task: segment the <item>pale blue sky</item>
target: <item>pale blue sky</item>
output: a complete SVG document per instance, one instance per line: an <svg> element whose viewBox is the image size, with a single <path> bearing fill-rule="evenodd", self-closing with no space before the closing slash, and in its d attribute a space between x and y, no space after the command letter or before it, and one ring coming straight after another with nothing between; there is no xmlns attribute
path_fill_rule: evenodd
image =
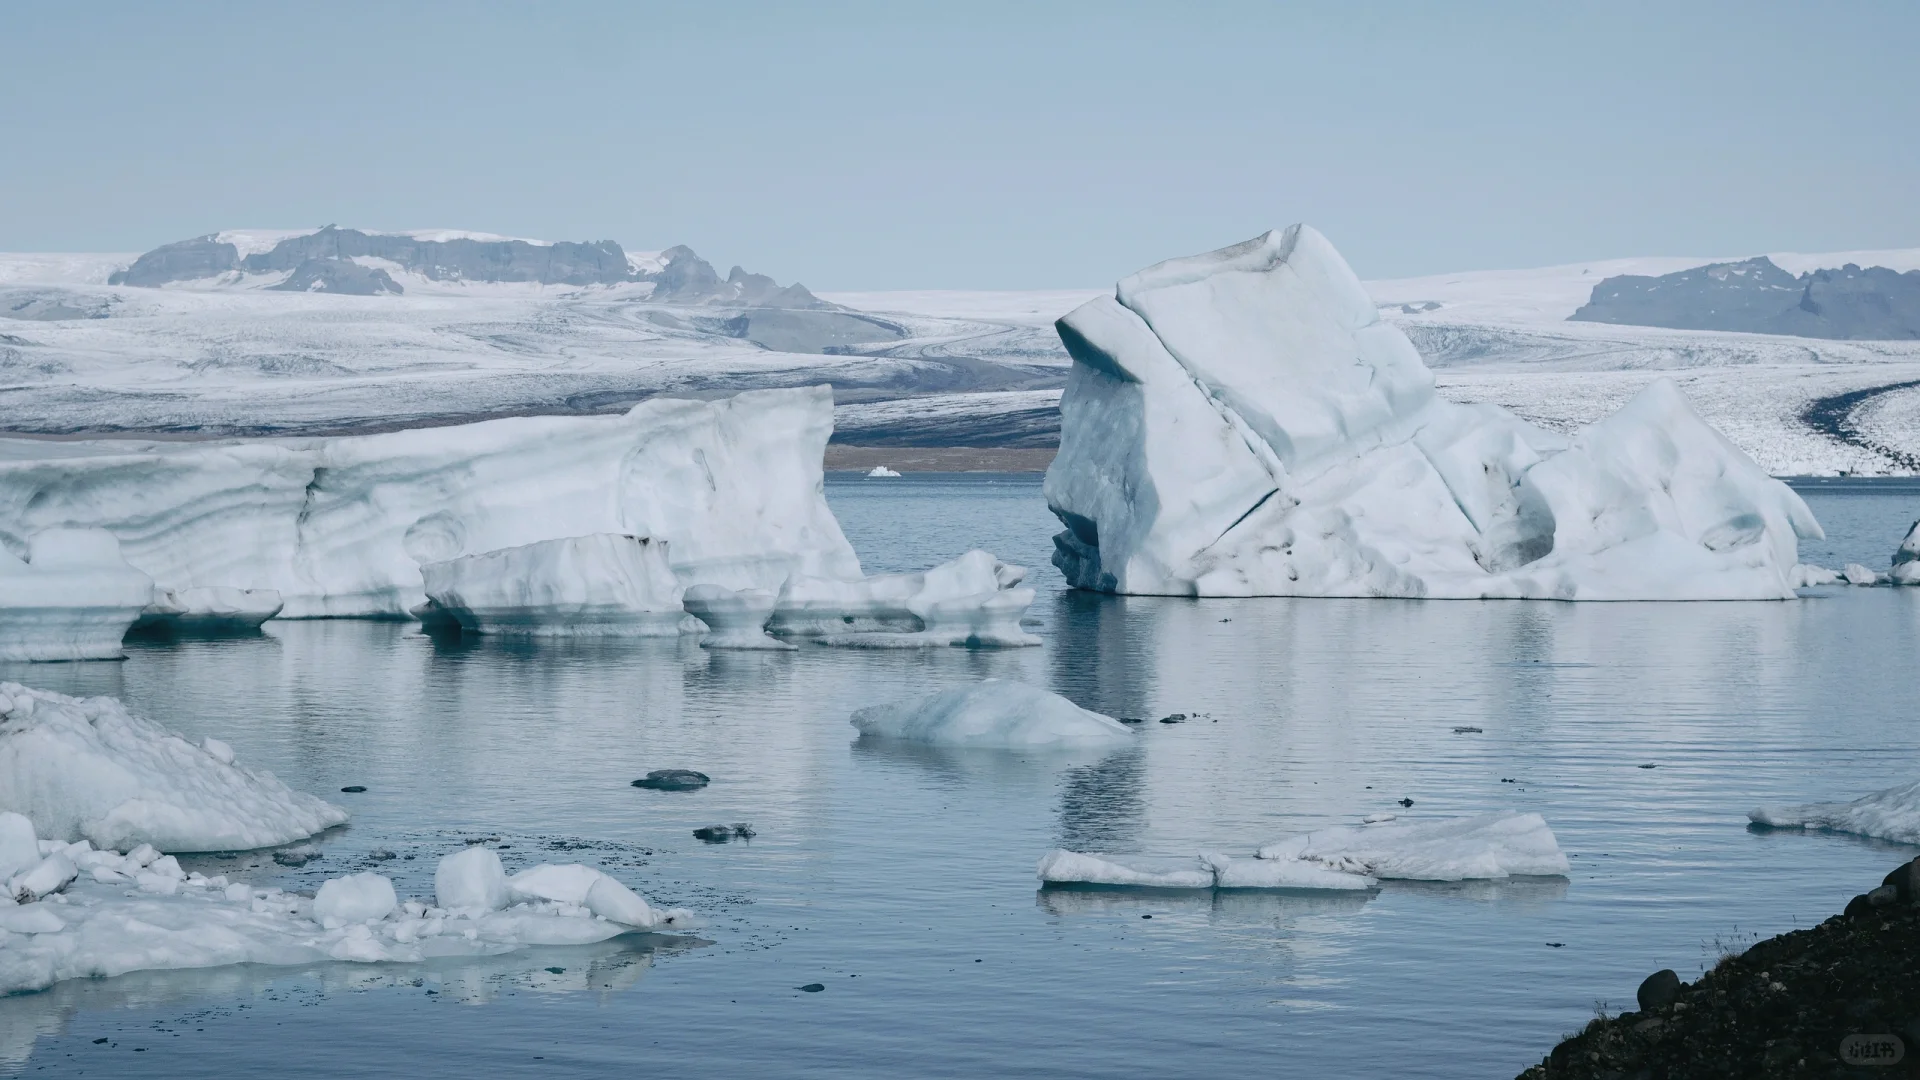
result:
<svg viewBox="0 0 1920 1080"><path fill-rule="evenodd" d="M0 250L135 250L227 227L455 227L556 239L615 239L636 250L687 242L722 267L735 262L819 289L1098 286L1158 259L1205 250L1301 219L1321 227L1366 278L1640 255L1920 246L1920 3L1040 4L725 4L9 4L0 25Z"/></svg>

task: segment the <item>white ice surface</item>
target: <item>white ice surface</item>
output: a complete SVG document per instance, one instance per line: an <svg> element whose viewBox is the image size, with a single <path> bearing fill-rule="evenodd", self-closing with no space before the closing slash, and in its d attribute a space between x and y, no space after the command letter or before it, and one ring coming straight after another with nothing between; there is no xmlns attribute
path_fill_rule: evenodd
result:
<svg viewBox="0 0 1920 1080"><path fill-rule="evenodd" d="M1895 585L1920 585L1920 521L1916 521L1893 554L1889 580Z"/></svg>
<svg viewBox="0 0 1920 1080"><path fill-rule="evenodd" d="M208 586L279 591L286 617L403 615L426 600L419 564L596 532L626 534L668 541L672 568L682 582L777 590L790 575L858 579L859 563L823 499L821 460L831 425L831 390L824 387L749 392L717 401L653 399L620 416L517 418L355 437L189 443L0 440L0 543L62 525L102 527L118 535L128 561L173 591Z"/></svg>
<svg viewBox="0 0 1920 1080"><path fill-rule="evenodd" d="M1020 619L1036 597L1033 589L1021 585L1027 570L1000 562L988 552L975 550L924 572L876 575L863 578L797 576L785 582L768 628L774 634L815 638L826 644L870 648L901 648L939 646L1023 646L1040 644L1040 640L1020 628Z"/></svg>
<svg viewBox="0 0 1920 1080"><path fill-rule="evenodd" d="M436 610L472 632L537 636L674 636L680 631L682 587L672 571L666 542L621 534L599 533L585 536L557 539L421 565L425 591Z"/></svg>
<svg viewBox="0 0 1920 1080"><path fill-rule="evenodd" d="M0 897L0 995L37 990L66 979L108 977L138 970L217 967L231 964L300 965L329 961L409 963L440 957L502 954L533 945L589 944L639 930L676 930L692 925L690 911L656 909L607 875L581 867L535 867L517 877L537 876L542 870L586 871L591 883L579 901L489 892L479 902L453 910L416 900L399 901L390 879L367 872L325 882L314 898L183 872L175 860L95 849L83 842L56 848L41 864L64 863L79 874L63 890L21 905ZM446 875L448 860L463 860L453 877L465 877L486 860L467 851L444 860L436 879Z"/></svg>
<svg viewBox="0 0 1920 1080"><path fill-rule="evenodd" d="M1798 538L1822 535L1806 504L1700 419L1673 384L1656 380L1614 415L1568 439L1491 407L1457 405L1435 395L1432 373L1399 330L1381 321L1370 298L1330 244L1310 228L1299 226L1212 253L1159 264L1122 281L1114 294L1077 308L1060 325L1075 362L1062 403L1063 445L1046 478L1048 502L1067 524L1055 561L1076 585L1121 593L1220 596L1286 595L1595 600L1792 598Z"/></svg>
<svg viewBox="0 0 1920 1080"><path fill-rule="evenodd" d="M127 849L144 843L165 851L245 850L295 841L346 821L346 811L307 794L293 791L269 773L235 765L231 748L212 738L196 746L151 720L130 713L118 700L104 697L81 699L0 682L0 807L29 817L40 836L65 841L87 840L98 846Z"/></svg>
<svg viewBox="0 0 1920 1080"><path fill-rule="evenodd" d="M883 465L877 465L865 475L871 478L899 478L902 474Z"/></svg>
<svg viewBox="0 0 1920 1080"><path fill-rule="evenodd" d="M1920 781L1872 793L1852 801L1763 807L1751 811L1749 817L1753 822L1780 828L1824 829L1910 844L1920 844Z"/></svg>
<svg viewBox="0 0 1920 1080"><path fill-rule="evenodd" d="M1125 726L1106 716L1083 709L1062 696L1022 683L988 678L910 700L859 709L850 720L863 737L883 738L954 747L1029 749L1120 746L1135 738Z"/></svg>
<svg viewBox="0 0 1920 1080"><path fill-rule="evenodd" d="M99 528L49 528L32 531L25 545L25 561L0 545L0 660L52 661L119 658L123 655L121 639L155 597L153 579L128 564L114 535Z"/></svg>
<svg viewBox="0 0 1920 1080"><path fill-rule="evenodd" d="M779 600L775 593L763 590L731 590L715 585L695 585L685 591L683 603L686 613L700 620L708 630L699 643L705 648L785 651L798 647L766 634L765 629Z"/></svg>
<svg viewBox="0 0 1920 1080"><path fill-rule="evenodd" d="M247 590L218 586L204 586L177 590L156 588L153 602L142 612L139 622L143 625L166 625L185 630L220 631L242 631L255 629L281 612L284 603L276 590Z"/></svg>

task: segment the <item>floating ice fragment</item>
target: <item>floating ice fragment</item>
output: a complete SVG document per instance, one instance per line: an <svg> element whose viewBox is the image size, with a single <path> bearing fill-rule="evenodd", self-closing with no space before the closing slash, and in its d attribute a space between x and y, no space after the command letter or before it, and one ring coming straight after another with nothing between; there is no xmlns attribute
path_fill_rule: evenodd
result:
<svg viewBox="0 0 1920 1080"><path fill-rule="evenodd" d="M510 899L506 874L497 853L485 846L475 845L440 860L434 878L436 904L443 909L492 911L506 907Z"/></svg>
<svg viewBox="0 0 1920 1080"><path fill-rule="evenodd" d="M718 585L701 584L685 590L683 601L685 611L705 624L709 630L700 643L703 647L721 649L792 650L798 647L768 635L764 630L776 609L778 595L766 590L730 590Z"/></svg>
<svg viewBox="0 0 1920 1080"><path fill-rule="evenodd" d="M902 474L889 468L884 465L877 465L865 475L871 478L899 478Z"/></svg>
<svg viewBox="0 0 1920 1080"><path fill-rule="evenodd" d="M1108 717L1080 708L1062 696L1024 684L996 678L958 686L913 700L864 708L855 712L850 722L865 736L896 739L950 747L1047 748L1118 746L1135 738L1125 726Z"/></svg>
<svg viewBox="0 0 1920 1080"><path fill-rule="evenodd" d="M1751 811L1749 817L1754 823L1780 828L1825 829L1909 844L1920 844L1920 781L1882 790L1851 801L1763 807Z"/></svg>
<svg viewBox="0 0 1920 1080"><path fill-rule="evenodd" d="M680 586L669 563L666 542L641 537L604 533L544 541L421 565L426 594L437 612L471 633L541 636L675 636L683 616Z"/></svg>
<svg viewBox="0 0 1920 1080"><path fill-rule="evenodd" d="M1021 630L1020 619L1036 597L1034 590L1020 586L1026 569L1002 563L989 553L976 550L922 573L877 575L853 580L801 576L788 581L782 590L768 630L782 636L814 637L826 644L870 648L904 648L938 646L1023 646L1040 644L1040 639Z"/></svg>

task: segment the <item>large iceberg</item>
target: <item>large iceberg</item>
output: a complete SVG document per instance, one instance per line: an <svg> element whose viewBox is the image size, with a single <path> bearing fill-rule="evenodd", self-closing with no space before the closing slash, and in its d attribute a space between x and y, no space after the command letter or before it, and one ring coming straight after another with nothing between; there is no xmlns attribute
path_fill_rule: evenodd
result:
<svg viewBox="0 0 1920 1080"><path fill-rule="evenodd" d="M602 533L553 540L424 564L421 571L431 610L422 614L427 621L448 617L470 632L540 636L675 636L684 617L681 587L670 565L667 542L625 535Z"/></svg>
<svg viewBox="0 0 1920 1080"><path fill-rule="evenodd" d="M1055 850L1042 857L1036 872L1042 882L1057 885L1098 885L1155 888L1360 889L1373 887L1378 880L1456 881L1565 876L1570 866L1549 826L1538 813L1497 813L1464 818L1417 822L1379 821L1355 827L1332 827L1265 845L1251 859L1210 852L1179 858L1141 858Z"/></svg>
<svg viewBox="0 0 1920 1080"><path fill-rule="evenodd" d="M1062 696L1021 683L988 678L906 701L864 708L854 712L850 722L865 736L923 743L941 746L1039 749L1114 746L1130 742L1134 735L1117 720L1080 708Z"/></svg>
<svg viewBox="0 0 1920 1080"><path fill-rule="evenodd" d="M1054 560L1075 587L1119 593L1218 596L1278 595L1630 600L1791 599L1798 539L1823 535L1806 504L1703 421L1671 382L1657 379L1618 412L1568 439L1493 407L1458 405L1436 396L1432 374L1401 331L1385 322L1346 264L1320 233L1300 224L1223 250L1149 267L1059 320L1058 331L1074 362L1062 400L1062 441L1044 484L1049 505L1064 523Z"/></svg>
<svg viewBox="0 0 1920 1080"><path fill-rule="evenodd" d="M302 965L327 961L412 963L444 957L502 954L529 946L590 944L638 931L677 930L691 925L693 916L684 909L659 910L606 874L583 866L536 866L509 881L559 879L577 887L562 897L547 897L538 889L488 888L506 877L494 852L469 850L441 860L434 901L400 899L390 879L370 872L327 880L313 897L183 871L176 860L145 847L123 854L79 842L42 841L40 861L9 878L10 885L34 875L51 885L45 892L19 891L0 898L0 995L38 990L65 979L110 976L141 970L215 967L233 964ZM10 832L5 815L0 815L0 833Z"/></svg>
<svg viewBox="0 0 1920 1080"><path fill-rule="evenodd" d="M821 387L746 392L725 400L652 399L619 416L514 418L352 437L204 442L0 440L0 544L17 550L41 529L103 527L118 537L127 561L176 594L202 587L278 591L285 617L403 616L426 600L420 565L563 538L616 533L666 542L679 581L778 591L791 576L859 579L861 566L823 498L821 457L832 426L832 391Z"/></svg>
<svg viewBox="0 0 1920 1080"><path fill-rule="evenodd" d="M25 544L27 559L23 560L0 544L0 661L35 661L113 659L123 656L122 638L155 597L152 578L128 565L113 534L99 529L52 528L34 532Z"/></svg>
<svg viewBox="0 0 1920 1080"><path fill-rule="evenodd" d="M1752 810L1748 816L1753 823L1776 828L1822 830L1849 833L1907 844L1920 844L1920 781L1879 791L1851 801L1763 807Z"/></svg>
<svg viewBox="0 0 1920 1080"><path fill-rule="evenodd" d="M815 638L827 644L866 647L971 646L1024 646L1040 644L1040 639L1021 629L1021 618L1036 598L1034 589L1022 585L1026 569L1001 562L986 551L974 550L924 572L874 575L862 578L795 576L781 588L768 629L772 634Z"/></svg>
<svg viewBox="0 0 1920 1080"><path fill-rule="evenodd" d="M130 713L119 701L104 697L82 699L0 682L0 810L25 814L42 838L127 850L146 844L162 851L181 852L252 849L296 841L346 821L347 812L311 795L292 790L270 773L236 765L232 747L212 737L193 744L152 720Z"/></svg>

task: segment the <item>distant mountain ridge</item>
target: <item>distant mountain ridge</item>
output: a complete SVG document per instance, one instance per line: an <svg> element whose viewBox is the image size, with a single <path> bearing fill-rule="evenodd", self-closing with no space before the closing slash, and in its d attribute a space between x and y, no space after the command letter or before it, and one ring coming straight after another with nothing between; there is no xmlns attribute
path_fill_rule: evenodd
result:
<svg viewBox="0 0 1920 1080"><path fill-rule="evenodd" d="M1681 329L1734 331L1844 340L1920 340L1920 270L1902 273L1883 267L1862 268L1850 262L1837 269L1810 270L1796 277L1763 256L1741 261L1709 264L1655 277L1627 275L1606 278L1595 286L1589 301L1570 316L1570 320Z"/></svg>
<svg viewBox="0 0 1920 1080"><path fill-rule="evenodd" d="M284 275L280 282L262 287L274 290L366 295L401 294L406 290L393 273L411 273L436 282L529 283L578 286L654 283L649 299L671 304L798 309L836 309L797 283L783 287L769 277L734 266L725 280L688 246L675 246L650 259L630 256L617 241L549 242L463 233L378 233L329 225L311 232L280 236L267 249L243 252L237 234L214 233L165 245L145 253L109 278L107 284L150 287L236 275Z"/></svg>

